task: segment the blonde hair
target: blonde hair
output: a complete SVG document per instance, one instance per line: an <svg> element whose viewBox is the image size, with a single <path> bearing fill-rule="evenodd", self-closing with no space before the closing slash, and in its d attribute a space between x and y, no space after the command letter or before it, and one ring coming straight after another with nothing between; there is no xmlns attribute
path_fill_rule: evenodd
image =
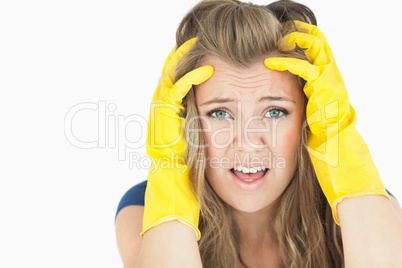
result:
<svg viewBox="0 0 402 268"><path fill-rule="evenodd" d="M297 29L291 21L296 19L312 24L317 24L314 15L306 6L290 1L279 1L266 6L260 6L233 0L212 0L199 2L184 18L178 28L176 38L177 48L191 38L197 37L197 41L176 67L174 82L190 71L200 66L204 57L208 54L219 58L238 67L247 67L267 55L278 55L309 60L301 48L288 52L281 51L278 45L283 36ZM282 267L342 267L344 262L340 229L333 221L330 207L319 185L307 150L305 146L309 133L308 125L301 130L301 138L296 156L298 164L294 177L279 199L279 205L274 214L273 224L282 259ZM203 147L187 146L186 157L190 172L190 177L199 201L201 211L199 228L202 234L199 244L200 253L204 267L234 267L239 255L239 240L237 226L232 219L230 206L215 193L205 176L205 151ZM186 119L186 129L202 129L199 120L189 120L198 116L193 88L183 100ZM186 132L187 143L203 145L205 141L202 132ZM301 91L305 82L299 78Z"/></svg>

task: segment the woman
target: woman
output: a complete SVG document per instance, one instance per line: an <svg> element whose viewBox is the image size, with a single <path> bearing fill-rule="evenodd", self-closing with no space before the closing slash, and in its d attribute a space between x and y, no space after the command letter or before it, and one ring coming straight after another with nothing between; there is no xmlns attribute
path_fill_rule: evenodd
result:
<svg viewBox="0 0 402 268"><path fill-rule="evenodd" d="M116 220L118 244L125 266L154 267L320 267L398 267L402 265L400 254L402 242L402 211L395 199L386 192L367 148L355 128L355 113L348 101L347 92L325 37L316 27L315 15L305 6L287 1L279 1L266 6L257 6L236 1L204 1L195 6L184 18L177 31L177 46L168 57L163 69L163 78L154 95L149 121L147 151L152 160L145 196L145 210L138 206L120 206ZM185 126L184 139L181 131Z"/></svg>

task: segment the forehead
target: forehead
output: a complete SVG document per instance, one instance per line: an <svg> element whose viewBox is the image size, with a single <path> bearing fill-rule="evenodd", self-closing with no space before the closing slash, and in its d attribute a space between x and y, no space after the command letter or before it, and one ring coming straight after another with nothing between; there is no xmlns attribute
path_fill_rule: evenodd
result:
<svg viewBox="0 0 402 268"><path fill-rule="evenodd" d="M258 97L262 95L270 94L281 97L286 97L294 100L297 102L301 101L303 94L297 79L294 75L286 71L282 72L267 68L264 64L264 58L256 61L248 68L241 68L226 62L215 56L208 55L203 60L202 65L210 65L214 67L214 73L210 79L203 83L195 87L196 91L197 102L202 99L211 98L224 95L239 99L249 99L254 97Z"/></svg>

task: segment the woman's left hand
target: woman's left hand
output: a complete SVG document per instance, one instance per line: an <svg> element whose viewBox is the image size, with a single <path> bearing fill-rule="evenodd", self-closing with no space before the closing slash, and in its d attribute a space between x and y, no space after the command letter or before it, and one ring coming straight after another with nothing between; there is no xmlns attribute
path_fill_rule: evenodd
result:
<svg viewBox="0 0 402 268"><path fill-rule="evenodd" d="M312 63L300 59L281 57L267 58L264 63L268 68L280 71L288 71L303 78L306 82L304 92L308 100L306 111L306 117L311 133L307 144L310 156L318 179L322 189L332 209L335 222L340 226L337 209L337 204L348 197L368 195L382 195L390 199L381 180L366 144L355 128L356 114L349 102L346 88L326 38L317 27L300 21L294 21L300 31L294 32L284 37L281 46L286 50L292 50L297 46L305 50Z"/></svg>
<svg viewBox="0 0 402 268"><path fill-rule="evenodd" d="M202 235L198 229L200 209L190 178L189 171L185 158L186 142L183 134L185 119L179 114L185 110L182 101L193 85L198 85L209 79L213 74L214 70L212 66L203 66L189 72L173 84L173 79L179 62L194 45L196 38L192 38L177 48L175 47L167 58L162 71L162 78L154 93L148 121L147 137L147 153L151 160L151 166L148 175L148 181L145 196L145 201L142 236L150 229L167 221L177 220L193 229L198 241Z"/></svg>

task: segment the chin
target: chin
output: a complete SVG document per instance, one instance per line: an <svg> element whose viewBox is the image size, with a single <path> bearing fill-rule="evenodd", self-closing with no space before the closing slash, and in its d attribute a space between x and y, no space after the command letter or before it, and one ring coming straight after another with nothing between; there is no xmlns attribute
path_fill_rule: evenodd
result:
<svg viewBox="0 0 402 268"><path fill-rule="evenodd" d="M268 200L265 198L258 198L255 196L249 196L241 198L237 198L228 204L233 208L236 210L247 213L252 213L257 212L266 208L272 204L273 204L274 200Z"/></svg>

